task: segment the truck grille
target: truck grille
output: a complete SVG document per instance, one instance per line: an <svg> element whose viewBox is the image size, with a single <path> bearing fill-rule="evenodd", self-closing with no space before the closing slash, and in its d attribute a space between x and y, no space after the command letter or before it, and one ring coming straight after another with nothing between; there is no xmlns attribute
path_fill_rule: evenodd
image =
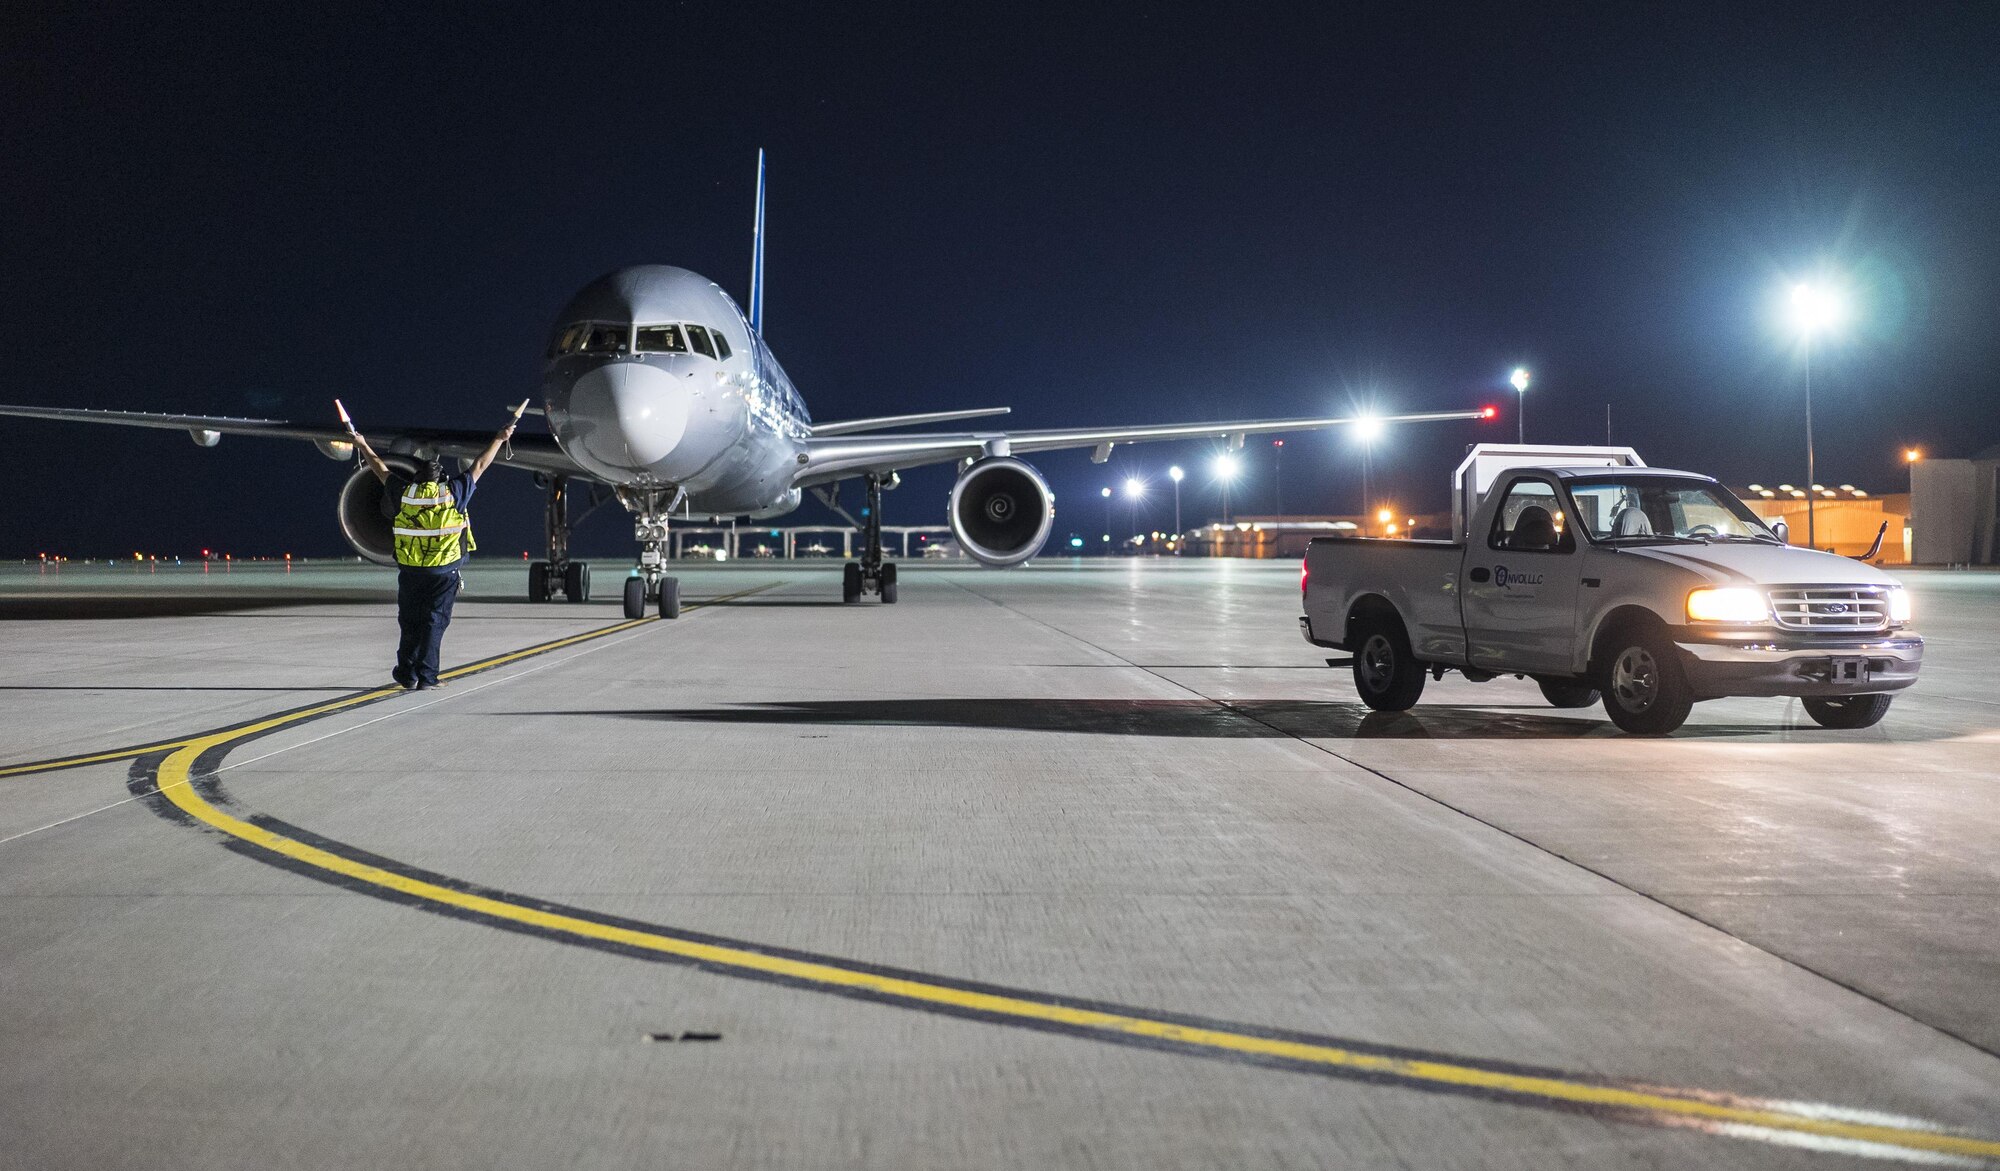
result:
<svg viewBox="0 0 2000 1171"><path fill-rule="evenodd" d="M1769 591L1769 597L1775 624L1784 629L1838 632L1878 631L1887 628L1889 607L1887 590L1880 587L1829 586L1825 587L1803 587Z"/></svg>

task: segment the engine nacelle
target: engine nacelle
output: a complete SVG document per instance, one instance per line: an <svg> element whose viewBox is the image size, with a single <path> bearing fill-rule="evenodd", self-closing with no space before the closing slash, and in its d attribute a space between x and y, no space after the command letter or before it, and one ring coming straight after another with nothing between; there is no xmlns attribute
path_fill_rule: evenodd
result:
<svg viewBox="0 0 2000 1171"><path fill-rule="evenodd" d="M1001 456L977 460L962 473L951 492L948 510L950 525L962 548L975 559L990 566L1019 565L1039 552L1048 538L1053 523L1053 496L1045 481L1032 466L1011 457Z"/></svg>
<svg viewBox="0 0 2000 1171"><path fill-rule="evenodd" d="M344 484L339 496L337 514L343 535L356 552L368 560L387 566L395 566L391 519L382 515L380 508L386 488L366 466L357 469ZM413 478L420 474L413 465L405 465L394 457L384 459L397 474Z"/></svg>

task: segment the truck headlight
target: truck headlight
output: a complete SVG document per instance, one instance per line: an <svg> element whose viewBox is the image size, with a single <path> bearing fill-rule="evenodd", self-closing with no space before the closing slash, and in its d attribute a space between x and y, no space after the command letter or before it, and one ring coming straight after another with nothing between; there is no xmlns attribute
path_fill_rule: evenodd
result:
<svg viewBox="0 0 2000 1171"><path fill-rule="evenodd" d="M1894 587L1889 590L1888 601L1889 619L1892 625L1903 625L1912 621L1912 608L1909 596L1903 587Z"/></svg>
<svg viewBox="0 0 2000 1171"><path fill-rule="evenodd" d="M1687 596L1686 609L1688 617L1691 621L1747 624L1767 621L1770 615L1764 596L1759 590L1737 587L1696 589Z"/></svg>

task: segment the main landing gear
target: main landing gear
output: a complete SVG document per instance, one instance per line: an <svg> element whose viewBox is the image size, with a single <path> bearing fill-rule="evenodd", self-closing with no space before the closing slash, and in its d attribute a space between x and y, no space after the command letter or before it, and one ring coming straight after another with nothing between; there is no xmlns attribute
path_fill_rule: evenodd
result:
<svg viewBox="0 0 2000 1171"><path fill-rule="evenodd" d="M634 516L635 536L640 546L638 563L624 583L623 610L626 619L644 618L649 601L657 601L659 617L670 619L678 618L681 609L679 580L664 573L668 536L668 518L680 498L679 492L658 487L630 487L618 489L619 499Z"/></svg>
<svg viewBox="0 0 2000 1171"><path fill-rule="evenodd" d="M589 601L591 580L589 564L570 560L568 556L568 541L572 526L568 513L568 477L549 476L542 479L547 490L545 525L548 547L548 559L529 564L528 601L540 603L551 601L559 590L570 603L583 603Z"/></svg>
<svg viewBox="0 0 2000 1171"><path fill-rule="evenodd" d="M881 518L881 498L885 477L876 473L869 473L864 478L866 489L866 501L861 522L863 549L860 561L846 563L843 576L843 601L850 604L858 602L865 594L875 593L884 604L894 604L898 597L896 564L884 560Z"/></svg>

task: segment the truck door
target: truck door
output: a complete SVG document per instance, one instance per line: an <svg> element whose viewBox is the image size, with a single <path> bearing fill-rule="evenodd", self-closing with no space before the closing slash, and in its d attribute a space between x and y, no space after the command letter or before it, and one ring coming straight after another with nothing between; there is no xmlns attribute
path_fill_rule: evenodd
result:
<svg viewBox="0 0 2000 1171"><path fill-rule="evenodd" d="M1493 671L1568 673L1573 649L1581 563L1574 528L1553 480L1532 474L1518 476L1497 487L1502 493L1487 532L1468 534L1461 584L1463 620L1467 631L1469 660L1473 666Z"/></svg>

